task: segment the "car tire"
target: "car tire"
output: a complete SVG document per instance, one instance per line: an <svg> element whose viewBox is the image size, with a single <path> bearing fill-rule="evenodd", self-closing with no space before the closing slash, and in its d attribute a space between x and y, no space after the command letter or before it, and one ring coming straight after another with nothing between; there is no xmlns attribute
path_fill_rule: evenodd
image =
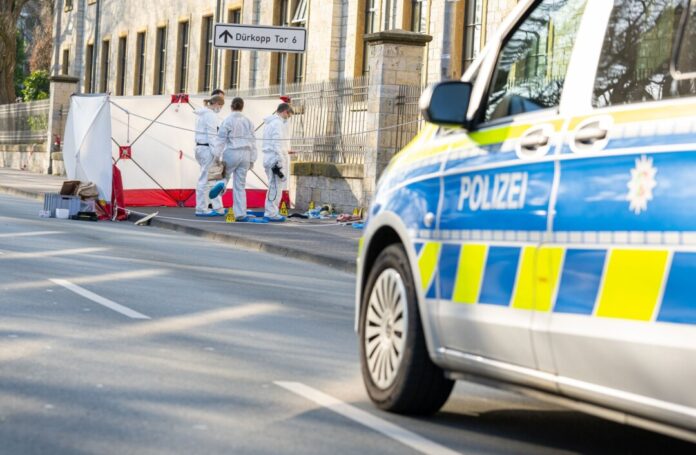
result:
<svg viewBox="0 0 696 455"><path fill-rule="evenodd" d="M455 382L445 377L443 370L433 363L428 353L419 312L414 282L407 255L402 245L394 244L384 249L377 258L366 281L367 285L363 290L359 326L360 354L362 375L370 399L381 409L392 412L406 414L431 414L438 411L447 400Z"/></svg>

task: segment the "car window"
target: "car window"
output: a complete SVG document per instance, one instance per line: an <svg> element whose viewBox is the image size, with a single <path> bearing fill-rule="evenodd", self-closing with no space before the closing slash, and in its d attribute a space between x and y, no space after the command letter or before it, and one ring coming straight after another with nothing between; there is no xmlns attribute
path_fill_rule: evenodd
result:
<svg viewBox="0 0 696 455"><path fill-rule="evenodd" d="M485 120L489 121L526 112L558 106L568 64L586 0L544 0L523 20L506 41L499 55L486 107Z"/></svg>
<svg viewBox="0 0 696 455"><path fill-rule="evenodd" d="M696 76L696 0L690 0L688 4L688 10L683 13L681 34L677 38L677 52L674 64L674 68L679 79L694 79Z"/></svg>
<svg viewBox="0 0 696 455"><path fill-rule="evenodd" d="M600 107L659 100L696 94L693 81L676 81L670 72L673 48L686 2L685 0L615 0L614 6L604 40L594 87L593 106ZM691 53L689 66L694 66L694 49L696 38L693 34L685 36L686 40L681 47L686 57Z"/></svg>

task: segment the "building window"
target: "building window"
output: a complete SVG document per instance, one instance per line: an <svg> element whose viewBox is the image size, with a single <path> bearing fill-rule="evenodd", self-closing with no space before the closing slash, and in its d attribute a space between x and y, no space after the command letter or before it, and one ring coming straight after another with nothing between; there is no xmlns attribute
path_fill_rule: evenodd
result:
<svg viewBox="0 0 696 455"><path fill-rule="evenodd" d="M144 83L144 78L146 50L145 40L146 36L146 32L138 32L136 40L136 61L134 85L134 89L133 91L134 95L143 95Z"/></svg>
<svg viewBox="0 0 696 455"><path fill-rule="evenodd" d="M426 33L426 22L427 16L426 9L428 0L412 0L411 11L411 30L415 32L422 33ZM467 3L471 3L471 0L470 1Z"/></svg>
<svg viewBox="0 0 696 455"><path fill-rule="evenodd" d="M94 52L94 44L88 44L86 48L85 70L84 93L92 93L93 64Z"/></svg>
<svg viewBox="0 0 696 455"><path fill-rule="evenodd" d="M483 0L467 0L465 7L465 27L463 53L463 69L465 70L476 58L481 48L482 21L483 15Z"/></svg>
<svg viewBox="0 0 696 455"><path fill-rule="evenodd" d="M126 81L125 73L127 53L127 37L120 37L118 44L117 76L116 91L116 96L123 96L125 93L125 79Z"/></svg>
<svg viewBox="0 0 696 455"><path fill-rule="evenodd" d="M226 89L239 89L239 77L240 55L240 50L227 50L227 62L226 67L227 77L225 78L226 82ZM228 23L237 24L241 23L241 9L229 10Z"/></svg>
<svg viewBox="0 0 696 455"><path fill-rule="evenodd" d="M69 73L69 53L70 53L69 49L64 49L62 55L62 74L64 75L68 75Z"/></svg>
<svg viewBox="0 0 696 455"><path fill-rule="evenodd" d="M308 15L308 0L299 0L296 7L293 17L290 24L295 27L306 28ZM293 60L292 82L297 83L302 83L305 79L305 59L304 53L294 53Z"/></svg>
<svg viewBox="0 0 696 455"><path fill-rule="evenodd" d="M105 39L102 43L101 57L100 80L100 92L105 94L108 90L109 81L110 61L110 41Z"/></svg>
<svg viewBox="0 0 696 455"><path fill-rule="evenodd" d="M178 31L177 50L177 66L176 87L177 93L186 93L187 87L189 40L189 21L179 23Z"/></svg>
<svg viewBox="0 0 696 455"><path fill-rule="evenodd" d="M154 94L160 95L164 93L166 70L166 54L167 32L166 26L157 28L156 43L156 56L155 73Z"/></svg>
<svg viewBox="0 0 696 455"><path fill-rule="evenodd" d="M377 32L376 24L378 9L378 4L377 0L365 0L364 29L364 34L369 34ZM368 75L369 70L368 63L368 44L363 39L362 66L362 75Z"/></svg>
<svg viewBox="0 0 696 455"><path fill-rule="evenodd" d="M281 26L289 26L289 0L277 0L277 10L278 14L274 25ZM282 80L281 73L282 75L281 54L279 53L272 53L273 69L275 70L272 72L273 78L272 83L280 84Z"/></svg>
<svg viewBox="0 0 696 455"><path fill-rule="evenodd" d="M65 0L64 6L64 10L65 12L72 11L73 9L73 1L71 0Z"/></svg>
<svg viewBox="0 0 696 455"><path fill-rule="evenodd" d="M201 62L200 66L201 70L201 76L199 84L199 91L206 92L211 89L212 63L213 41L213 16L207 16L202 19L201 38Z"/></svg>

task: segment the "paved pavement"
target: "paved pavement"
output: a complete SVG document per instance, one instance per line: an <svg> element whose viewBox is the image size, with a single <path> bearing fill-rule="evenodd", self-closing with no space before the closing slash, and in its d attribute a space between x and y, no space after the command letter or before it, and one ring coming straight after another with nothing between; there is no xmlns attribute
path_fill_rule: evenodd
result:
<svg viewBox="0 0 696 455"><path fill-rule="evenodd" d="M130 222L142 218L141 214L151 213L156 211L160 214L152 221L151 225L234 245L244 249L259 251L290 257L328 266L341 271L354 272L358 246L361 231L352 227L327 220L291 220L282 224L260 224L226 223L223 218L205 219L195 218L193 208L155 207L130 207L131 212ZM43 201L43 194L47 192L58 192L66 178L12 169L0 168L0 192L31 198Z"/></svg>
<svg viewBox="0 0 696 455"><path fill-rule="evenodd" d="M0 454L103 455L264 454L401 455L435 453L542 455L579 453L614 454L658 454L695 453L692 445L671 438L548 405L521 396L460 381L442 411L430 417L403 416L379 411L369 400L362 384L353 319L354 276L323 266L237 247L158 228L140 228L130 223L92 223L38 218L39 201L0 194Z"/></svg>

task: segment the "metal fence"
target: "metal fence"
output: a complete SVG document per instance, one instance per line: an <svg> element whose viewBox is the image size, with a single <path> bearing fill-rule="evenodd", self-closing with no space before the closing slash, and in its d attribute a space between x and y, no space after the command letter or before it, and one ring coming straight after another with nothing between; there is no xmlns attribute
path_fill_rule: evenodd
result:
<svg viewBox="0 0 696 455"><path fill-rule="evenodd" d="M45 142L47 138L49 106L49 100L43 100L30 102L0 105L0 144L36 144Z"/></svg>
<svg viewBox="0 0 696 455"><path fill-rule="evenodd" d="M398 95L396 100L397 114L396 141L395 148L399 150L408 144L417 134L423 125L424 121L420 113L419 102L420 96L423 88L415 86L400 86Z"/></svg>
<svg viewBox="0 0 696 455"><path fill-rule="evenodd" d="M315 83L291 84L287 85L284 94L291 97L295 115L292 122L291 147L295 154L293 159L299 161L344 164L364 164L365 153L369 151L367 121L368 83L366 76L352 79L340 79ZM399 125L395 129L395 147L399 149L408 143L419 130L418 98L421 91L420 87L412 87L402 86L396 101ZM281 92L278 86L232 92L231 95L247 98L263 98L279 96Z"/></svg>

